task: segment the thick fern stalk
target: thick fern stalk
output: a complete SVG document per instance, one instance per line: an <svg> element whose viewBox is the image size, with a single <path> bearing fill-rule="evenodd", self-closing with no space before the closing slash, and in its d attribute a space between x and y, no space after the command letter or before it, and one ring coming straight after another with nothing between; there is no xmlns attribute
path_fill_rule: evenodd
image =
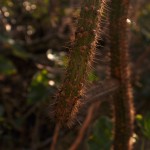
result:
<svg viewBox="0 0 150 150"><path fill-rule="evenodd" d="M100 34L99 31L99 24L100 18L102 11L99 9L104 7L102 5L100 8L100 0L84 0L82 4L80 15L80 18L78 19L77 28L75 36L75 40L72 45L71 52L67 69L65 79L56 97L56 103L54 107L55 113L55 117L56 121L61 123L62 125L66 125L70 128L74 122L77 113L80 105L81 105L81 98L84 94L85 92L85 88L88 74L90 71L91 65L94 58L94 56L96 48L96 44Z"/></svg>
<svg viewBox="0 0 150 150"><path fill-rule="evenodd" d="M133 124L133 118L134 114L133 103L132 93L130 81L130 73L128 55L127 34L127 22L126 22L128 11L129 4L129 0L111 0L110 5L111 10L110 15L110 37L111 57L111 76L119 81L119 85L120 87L117 93L115 94L114 99L114 114L115 118L114 141L114 150L131 150L132 148L132 144Z"/></svg>

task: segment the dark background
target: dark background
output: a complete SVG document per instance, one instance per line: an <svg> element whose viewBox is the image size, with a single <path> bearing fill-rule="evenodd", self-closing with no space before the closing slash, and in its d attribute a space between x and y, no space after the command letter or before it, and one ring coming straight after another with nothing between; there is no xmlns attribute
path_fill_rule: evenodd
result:
<svg viewBox="0 0 150 150"><path fill-rule="evenodd" d="M55 123L50 119L49 112L49 104L53 102L53 98L64 77L64 71L68 61L68 54L70 45L70 41L74 34L76 21L80 8L80 0L0 0L0 150L46 150L50 149ZM127 21L129 26L129 51L131 60L130 64L132 73L131 79L133 88L136 113L135 130L134 138L136 150L150 150L150 62L150 4L149 0L132 0L129 13L129 17ZM112 121L104 104L100 117L98 117L91 127L90 132L87 136L84 145L84 149L97 150L108 150L110 147L112 139ZM108 40L105 31L99 43L104 47L102 48L98 47L97 61L94 65L96 69L89 75L89 82L94 83L102 81L106 78L107 72L104 68L109 68L109 59L107 58L108 48ZM65 129L61 131L57 149L63 150L71 144L76 134L76 130ZM107 25L102 28L107 31Z"/></svg>

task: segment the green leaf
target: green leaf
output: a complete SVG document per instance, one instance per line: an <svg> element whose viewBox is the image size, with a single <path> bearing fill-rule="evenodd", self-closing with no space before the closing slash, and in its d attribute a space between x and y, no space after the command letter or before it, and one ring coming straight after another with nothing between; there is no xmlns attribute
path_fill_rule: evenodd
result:
<svg viewBox="0 0 150 150"><path fill-rule="evenodd" d="M22 46L23 45L21 45L15 41L15 40L10 38L10 37L4 35L0 35L0 42L1 40L3 44L8 48L10 48L10 53L13 54L13 55L18 57L22 59L26 59L31 57L31 54L26 51Z"/></svg>
<svg viewBox="0 0 150 150"><path fill-rule="evenodd" d="M46 100L50 94L52 90L52 89L48 84L49 79L47 70L43 70L38 72L34 75L34 76L31 83L29 90L28 98L27 102L30 104L32 104L36 102Z"/></svg>
<svg viewBox="0 0 150 150"><path fill-rule="evenodd" d="M97 81L98 80L98 76L93 72L90 72L88 76L89 83L90 82Z"/></svg>
<svg viewBox="0 0 150 150"><path fill-rule="evenodd" d="M105 117L101 117L100 119L95 122L97 123L95 123L91 134L89 138L88 143L89 150L110 150L111 145L112 141L112 122L108 119L110 118Z"/></svg>
<svg viewBox="0 0 150 150"><path fill-rule="evenodd" d="M22 47L20 47L15 45L14 47L13 45L12 53L13 55L23 59L27 59L28 58L32 56L24 50L20 48Z"/></svg>
<svg viewBox="0 0 150 150"><path fill-rule="evenodd" d="M2 56L0 56L0 73L4 75L11 75L16 73L17 71L13 63L8 59Z"/></svg>
<svg viewBox="0 0 150 150"><path fill-rule="evenodd" d="M138 114L136 117L136 120L138 125L141 129L141 131L146 138L150 139L150 113L149 113L144 116ZM138 117L141 116L140 118Z"/></svg>

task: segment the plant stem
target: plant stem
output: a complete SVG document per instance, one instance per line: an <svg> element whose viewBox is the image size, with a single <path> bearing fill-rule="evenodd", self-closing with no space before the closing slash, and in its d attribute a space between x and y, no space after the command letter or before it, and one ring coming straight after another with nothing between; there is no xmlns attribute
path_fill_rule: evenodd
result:
<svg viewBox="0 0 150 150"><path fill-rule="evenodd" d="M128 11L129 4L129 0L111 0L110 5L111 9L110 18L110 41L111 63L111 77L118 80L119 84L119 89L116 93L114 97L114 117L115 121L114 134L114 150L131 150L132 148L131 138L133 133L133 117L134 113L133 104L132 91L130 81L130 73L128 55L127 34L127 22L126 22Z"/></svg>
<svg viewBox="0 0 150 150"><path fill-rule="evenodd" d="M100 34L99 33L99 22L101 14L100 7L100 0L84 0L82 6L80 14L80 18L78 19L77 28L75 36L75 40L72 45L69 61L67 69L65 78L61 88L56 97L56 103L54 107L55 113L55 119L63 125L68 125L66 126L71 127L74 122L74 120L78 111L79 107L81 104L80 100L83 95L84 95L85 91L86 83L88 75L90 71L91 65L93 61L95 53L96 48L96 44Z"/></svg>

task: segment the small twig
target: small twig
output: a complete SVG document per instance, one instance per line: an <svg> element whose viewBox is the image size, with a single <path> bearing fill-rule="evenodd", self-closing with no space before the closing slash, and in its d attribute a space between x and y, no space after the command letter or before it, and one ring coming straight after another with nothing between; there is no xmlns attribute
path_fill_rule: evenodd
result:
<svg viewBox="0 0 150 150"><path fill-rule="evenodd" d="M48 138L50 139L46 139L46 140L41 142L37 144L37 149L41 149L46 146L49 145L52 140L52 138Z"/></svg>
<svg viewBox="0 0 150 150"><path fill-rule="evenodd" d="M88 92L87 90L87 98L86 103L91 103L92 101L92 103L100 100L100 102L107 101L107 99L102 99L103 97L113 94L119 87L119 83L115 80L107 80L102 83L98 83L96 86L92 87Z"/></svg>
<svg viewBox="0 0 150 150"><path fill-rule="evenodd" d="M112 87L112 88L102 92L100 92L96 94L94 95L96 96L91 96L88 98L86 103L90 102L94 102L99 101L99 99L103 97L109 95L114 92L118 89L118 86L114 87ZM100 102L107 101L107 99L102 99L104 100L101 99Z"/></svg>
<svg viewBox="0 0 150 150"><path fill-rule="evenodd" d="M99 106L99 104L95 103L89 108L89 109L85 120L82 127L79 132L77 137L75 141L72 146L68 149L71 150L77 150L84 137L87 130L89 126L89 125L93 118L93 114L95 111L95 107Z"/></svg>
<svg viewBox="0 0 150 150"><path fill-rule="evenodd" d="M29 109L28 110L25 114L24 112L23 118L24 120L32 114L39 105L39 103L36 104Z"/></svg>
<svg viewBox="0 0 150 150"><path fill-rule="evenodd" d="M50 149L51 150L55 150L56 145L59 134L60 128L60 123L58 123L55 128L54 135L53 136L52 143Z"/></svg>

